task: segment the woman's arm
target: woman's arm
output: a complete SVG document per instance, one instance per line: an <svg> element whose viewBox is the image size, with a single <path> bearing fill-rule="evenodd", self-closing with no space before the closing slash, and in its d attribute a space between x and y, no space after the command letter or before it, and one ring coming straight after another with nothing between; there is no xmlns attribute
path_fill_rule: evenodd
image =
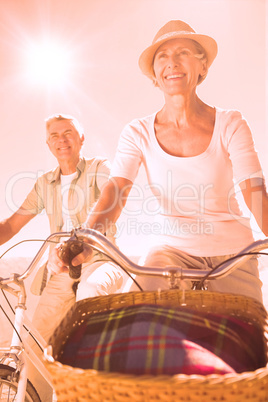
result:
<svg viewBox="0 0 268 402"><path fill-rule="evenodd" d="M121 213L126 203L128 196L133 184L130 180L119 177L112 177L106 184L102 190L100 197L98 201L88 216L85 226L99 231L104 234L111 225L115 224ZM91 258L92 250L90 247L84 247L84 251L77 256L72 260L72 264L75 266L85 262ZM59 265L59 259L55 262Z"/></svg>
<svg viewBox="0 0 268 402"><path fill-rule="evenodd" d="M240 183L240 187L244 197L246 203L249 209L254 216L258 225L264 234L268 237L268 196L264 179L256 178L248 179Z"/></svg>
<svg viewBox="0 0 268 402"><path fill-rule="evenodd" d="M100 197L98 201L90 213L88 217L86 222L86 226L97 230L104 234L107 231L110 225L115 223L119 217L125 205L130 191L133 183L130 180L119 177L113 177L106 183L101 193Z"/></svg>

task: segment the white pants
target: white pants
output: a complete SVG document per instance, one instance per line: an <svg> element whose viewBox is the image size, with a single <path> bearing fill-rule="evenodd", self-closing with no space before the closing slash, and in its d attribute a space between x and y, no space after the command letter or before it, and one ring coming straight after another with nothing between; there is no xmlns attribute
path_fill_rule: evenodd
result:
<svg viewBox="0 0 268 402"><path fill-rule="evenodd" d="M261 287L262 287L262 283L259 278L258 265L258 259L254 255L251 259L244 263L242 265L229 275L221 279L208 281L208 290L218 292L238 294L251 297L263 303ZM179 266L183 267L204 269L209 270L224 261L233 256L232 255L205 257L192 256L168 246L164 246L160 247L154 248L140 260L140 265L145 265L158 267L171 266ZM143 290L149 290L168 289L169 287L168 279L146 276L137 276L136 279L141 286ZM137 286L134 283L129 290L131 291L137 290ZM188 284L186 282L186 288L190 288L191 284L189 281Z"/></svg>
<svg viewBox="0 0 268 402"><path fill-rule="evenodd" d="M76 298L73 289L74 280L70 278L68 273L64 273L52 276L44 289L34 315L33 320L34 325L47 342L66 314L76 301L91 297L100 296L114 293L119 290L123 282L123 276L122 272L114 263L100 261L83 267L81 276L77 291Z"/></svg>
<svg viewBox="0 0 268 402"><path fill-rule="evenodd" d="M79 285L78 285L76 297L73 288L74 281L70 278L68 273L64 273L52 276L43 291L33 317L33 324L37 330L47 342L66 314L76 301L86 298L105 295L114 293L120 289L123 283L123 273L117 266L110 262L106 262L100 261L83 267ZM46 386L46 384L40 383L41 379L32 367L29 372L29 377L34 386L38 382L38 389L42 394L42 402L52 401L52 389ZM41 357L41 352L34 342L30 340L33 351Z"/></svg>

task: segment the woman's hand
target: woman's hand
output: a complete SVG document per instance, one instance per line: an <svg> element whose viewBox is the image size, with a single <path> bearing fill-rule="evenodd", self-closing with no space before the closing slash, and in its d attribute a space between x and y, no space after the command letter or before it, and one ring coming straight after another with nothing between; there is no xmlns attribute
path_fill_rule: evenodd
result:
<svg viewBox="0 0 268 402"><path fill-rule="evenodd" d="M60 257L62 245L62 243L59 243L51 252L47 265L48 272L52 275L56 275L65 272L69 272L69 268L66 264ZM83 245L83 250L84 251L79 254L72 260L72 264L73 266L77 266L84 263L89 262L92 257L93 251L89 244L88 244L84 242Z"/></svg>
<svg viewBox="0 0 268 402"><path fill-rule="evenodd" d="M83 251L75 257L73 258L72 263L73 266L77 266L84 263L89 262L91 259L93 254L93 250L91 246L90 248L90 244L89 244L84 241L83 244Z"/></svg>
<svg viewBox="0 0 268 402"><path fill-rule="evenodd" d="M59 274L63 272L68 272L69 270L68 268L63 261L59 256L60 250L62 245L60 243L56 245L56 247L52 250L48 260L47 267L48 271L51 275L55 275Z"/></svg>

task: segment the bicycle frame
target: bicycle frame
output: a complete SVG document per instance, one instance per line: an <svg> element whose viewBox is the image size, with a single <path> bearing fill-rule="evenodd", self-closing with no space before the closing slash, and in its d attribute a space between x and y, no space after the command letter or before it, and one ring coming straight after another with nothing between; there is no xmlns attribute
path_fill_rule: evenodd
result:
<svg viewBox="0 0 268 402"><path fill-rule="evenodd" d="M52 389L52 385L51 376L39 358L32 350L28 343L27 337L32 333L41 349L46 352L47 348L47 344L28 319L25 313L26 307L26 293L24 283L24 279L29 276L35 266L33 262L23 275L13 274L9 279L0 279L0 288L1 288L16 296L18 300L18 304L15 308L15 316L13 324L14 326L10 347L6 348L0 348L0 363L10 366L15 368L15 373L19 372L19 378L16 398L16 401L21 402L25 401L25 396L28 377L28 370L30 362ZM34 262L36 263L39 261L39 257ZM18 289L14 288L14 285L19 288ZM37 394L41 394L39 389ZM40 395L42 401L42 395Z"/></svg>
<svg viewBox="0 0 268 402"><path fill-rule="evenodd" d="M50 375L38 356L33 352L26 339L21 342L18 334L23 338L22 334L23 332L23 325L25 325L25 311L23 306L17 306L15 312L14 326L17 331L13 330L13 334L11 344L9 348L0 348L1 355L0 356L0 363L15 367L16 371L14 372L19 372L18 390L16 397L16 401L21 402L25 401L25 395L28 377L28 372L30 361L35 368L52 389L52 381ZM41 337L40 335L35 334L36 340L45 352L47 346L45 341ZM27 325L29 332L34 332L34 329L29 321ZM40 390L37 389L39 395L42 401L42 396Z"/></svg>

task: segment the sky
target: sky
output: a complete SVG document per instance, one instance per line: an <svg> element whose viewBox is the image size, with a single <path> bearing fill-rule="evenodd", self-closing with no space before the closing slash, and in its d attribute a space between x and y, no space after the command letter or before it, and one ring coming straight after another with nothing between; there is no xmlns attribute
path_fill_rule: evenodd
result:
<svg viewBox="0 0 268 402"><path fill-rule="evenodd" d="M143 117L161 108L163 104L162 94L140 71L138 65L139 55L151 42L158 29L171 19L181 19L188 23L198 32L210 35L218 42L219 52L205 80L198 89L199 96L207 103L223 108L240 110L250 125L264 170L267 176L268 164L266 158L268 147L267 133L268 129L267 84L267 2L263 0L43 0L0 0L0 77L1 133L0 219L8 218L19 207L32 187L38 175L56 166L56 161L50 153L45 142L45 131L44 118L55 113L66 113L75 115L84 127L86 138L83 152L86 157L98 155L113 160L119 136L125 124L137 117ZM120 231L119 245L130 255L139 253L147 242L147 235L127 226L129 216L123 214L119 221ZM46 238L50 234L45 213L30 222L18 235L0 247L0 254L19 241L26 239ZM27 243L14 248L8 255L33 255L39 247L39 243ZM135 200L128 209L135 208L137 221L143 219L142 209ZM55 72L58 59L62 62L53 81L48 75L48 71ZM142 168L137 181L142 187L146 182ZM54 52L51 57L48 45L54 45Z"/></svg>

